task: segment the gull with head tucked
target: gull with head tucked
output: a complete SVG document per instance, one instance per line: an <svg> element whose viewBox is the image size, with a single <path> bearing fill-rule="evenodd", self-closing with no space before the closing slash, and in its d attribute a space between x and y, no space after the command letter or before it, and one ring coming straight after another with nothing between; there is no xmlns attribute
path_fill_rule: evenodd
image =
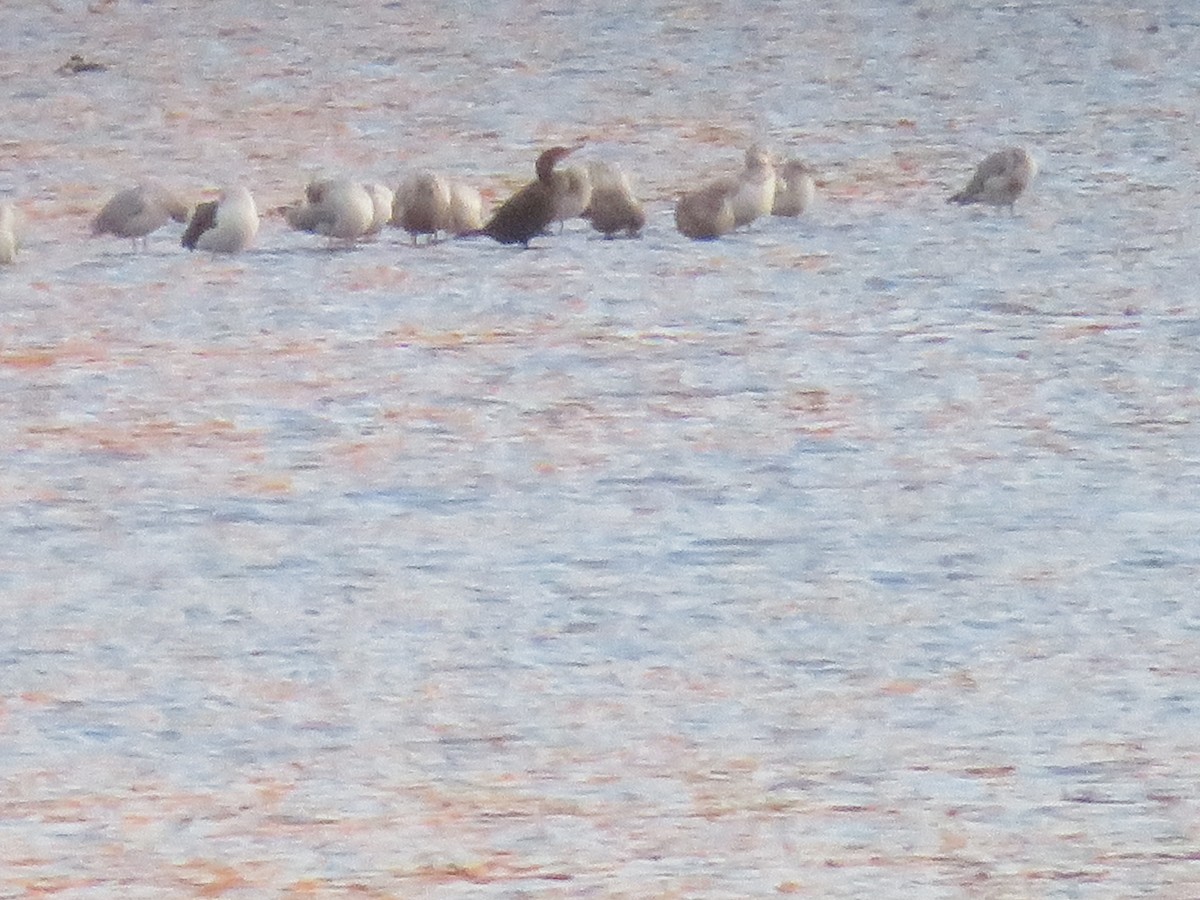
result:
<svg viewBox="0 0 1200 900"><path fill-rule="evenodd" d="M446 230L449 219L451 202L450 184L443 175L430 171L418 171L405 178L394 193L392 224L409 232L414 247L420 235L428 235L431 243L436 241L440 233Z"/></svg>
<svg viewBox="0 0 1200 900"><path fill-rule="evenodd" d="M285 218L293 229L325 236L331 241L355 242L371 233L375 217L375 202L364 184L344 178L322 178L311 181L305 189L305 202L285 210Z"/></svg>
<svg viewBox="0 0 1200 900"><path fill-rule="evenodd" d="M634 193L628 176L617 166L593 160L588 166L592 189L589 206L582 215L591 222L593 228L608 238L612 238L618 231L624 231L630 237L638 236L645 224L646 218L643 206Z"/></svg>
<svg viewBox="0 0 1200 900"><path fill-rule="evenodd" d="M448 222L446 228L453 235L460 235L479 230L483 225L483 201L479 191L466 183L452 180L450 184L450 202Z"/></svg>
<svg viewBox="0 0 1200 900"><path fill-rule="evenodd" d="M1024 147L1009 147L989 155L978 166L970 182L961 190L948 198L948 202L960 204L981 203L997 206L1008 206L1011 214L1016 200L1023 194L1037 174L1038 168L1034 159Z"/></svg>
<svg viewBox="0 0 1200 900"><path fill-rule="evenodd" d="M182 223L187 221L190 210L186 204L162 185L153 181L147 181L120 191L108 200L93 220L91 226L93 235L107 234L130 239L134 248L147 246L149 235L172 220Z"/></svg>
<svg viewBox="0 0 1200 900"><path fill-rule="evenodd" d="M730 187L726 179L713 181L680 196L675 207L674 216L677 229L686 237L697 240L711 240L733 231L736 223Z"/></svg>
<svg viewBox="0 0 1200 900"><path fill-rule="evenodd" d="M372 201L373 207L373 215L371 224L365 235L367 237L374 237L378 235L391 219L394 200L394 194L391 189L377 182L363 184Z"/></svg>
<svg viewBox="0 0 1200 900"><path fill-rule="evenodd" d="M776 191L772 208L772 216L793 217L802 215L812 203L815 195L814 169L802 160L790 159L779 168L776 177Z"/></svg>
<svg viewBox="0 0 1200 900"><path fill-rule="evenodd" d="M223 190L218 200L203 202L195 206L180 244L187 249L229 254L240 253L250 245L257 233L259 225L259 217L254 200L248 189L243 186L233 186Z"/></svg>
<svg viewBox="0 0 1200 900"><path fill-rule="evenodd" d="M23 219L20 210L12 203L8 201L0 201L0 264L10 264L15 261L16 255L22 244Z"/></svg>

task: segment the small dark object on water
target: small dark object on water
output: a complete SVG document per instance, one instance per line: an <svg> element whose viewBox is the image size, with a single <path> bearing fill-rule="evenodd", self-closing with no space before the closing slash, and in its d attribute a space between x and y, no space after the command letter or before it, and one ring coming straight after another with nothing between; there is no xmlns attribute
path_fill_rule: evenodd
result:
<svg viewBox="0 0 1200 900"><path fill-rule="evenodd" d="M59 74L70 75L91 72L100 72L108 70L108 64L88 60L79 54L72 54L65 63L57 69Z"/></svg>

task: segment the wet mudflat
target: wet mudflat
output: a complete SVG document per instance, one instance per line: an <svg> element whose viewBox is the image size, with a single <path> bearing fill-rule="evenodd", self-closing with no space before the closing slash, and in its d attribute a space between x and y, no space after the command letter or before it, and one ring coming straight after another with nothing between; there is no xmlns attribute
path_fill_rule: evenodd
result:
<svg viewBox="0 0 1200 900"><path fill-rule="evenodd" d="M1083 3L828 5L783 17L777 4L499 5L152 4L117 1L5 10L0 187L26 211L30 246L0 277L0 893L13 896L626 897L1194 897L1200 890L1200 600L1200 323L1195 131L1200 81L1200 16L1185 2L1114 11ZM264 212L296 197L313 171L337 171L391 183L412 166L438 166L500 198L529 175L540 147L574 140L632 172L651 215L642 241L598 241L578 222L526 252L471 240L413 249L399 232L353 250L332 250L266 216L254 251L232 259L186 254L168 229L143 253L87 236L88 220L110 193L149 173L198 199L230 180L248 184ZM820 169L818 205L802 220L765 220L719 243L689 243L672 230L670 200L693 180L735 168L754 139ZM1030 146L1043 171L1015 215L946 206L983 153L1014 142ZM108 65L103 72L57 73L73 52Z"/></svg>

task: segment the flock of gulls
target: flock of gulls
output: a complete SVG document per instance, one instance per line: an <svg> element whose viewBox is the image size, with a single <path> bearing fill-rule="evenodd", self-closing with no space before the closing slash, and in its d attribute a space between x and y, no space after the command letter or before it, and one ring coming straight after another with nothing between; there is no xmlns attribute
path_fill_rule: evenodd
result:
<svg viewBox="0 0 1200 900"><path fill-rule="evenodd" d="M531 240L574 218L584 218L606 238L640 235L647 218L626 174L618 166L602 162L574 165L559 164L580 147L555 146L538 155L534 178L485 218L482 194L469 185L432 171L416 172L404 180L395 191L376 183L363 183L344 177L321 177L308 183L303 200L279 210L291 228L348 244L372 238L389 225L406 230L415 246L423 236L430 243L447 236L486 236L504 244L528 246ZM250 247L259 230L260 214L250 191L241 185L224 188L218 199L191 207L158 182L146 182L116 193L92 220L92 234L122 237L144 248L151 234L171 222L187 223L180 243L184 248L218 254L236 254ZM769 152L757 145L748 148L741 172L712 180L679 196L673 213L678 232L697 241L718 238L768 215L795 217L804 213L815 196L814 170L802 160L791 159L776 167ZM1011 209L1037 173L1037 165L1025 148L1010 147L991 154L979 164L967 186L947 199L958 204L981 203ZM14 202L0 202L0 264L13 262L22 243L22 215Z"/></svg>

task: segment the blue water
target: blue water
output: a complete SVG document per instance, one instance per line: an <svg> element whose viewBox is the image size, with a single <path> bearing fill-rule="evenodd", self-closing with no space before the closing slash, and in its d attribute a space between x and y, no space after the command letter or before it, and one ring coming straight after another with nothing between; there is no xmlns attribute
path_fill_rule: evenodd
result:
<svg viewBox="0 0 1200 900"><path fill-rule="evenodd" d="M786 16L776 4L667 3L625 8L533 4L283 8L245 1L171 10L144 3L15 10L0 40L9 92L1 183L28 212L30 246L0 277L0 733L0 894L52 889L60 896L272 896L303 888L322 896L1191 896L1200 891L1198 649L1200 645L1200 445L1194 129L1200 19L1189 4L829 4ZM413 250L398 232L353 251L330 251L267 216L255 250L231 261L188 256L165 231L144 255L86 236L87 220L111 190L150 171L198 194L234 177L247 181L265 211L293 198L311 170L336 168L390 181L408 167L435 164L503 194L529 174L534 147L585 138L584 154L622 162L650 204L642 241L599 242L579 223L527 252L466 241ZM718 243L693 244L672 231L670 200L692 181L733 168L752 139L819 168L818 204L803 220L765 220ZM1014 214L944 204L986 151L1025 143L1043 170ZM70 77L52 71L72 51L110 62L110 72Z"/></svg>

